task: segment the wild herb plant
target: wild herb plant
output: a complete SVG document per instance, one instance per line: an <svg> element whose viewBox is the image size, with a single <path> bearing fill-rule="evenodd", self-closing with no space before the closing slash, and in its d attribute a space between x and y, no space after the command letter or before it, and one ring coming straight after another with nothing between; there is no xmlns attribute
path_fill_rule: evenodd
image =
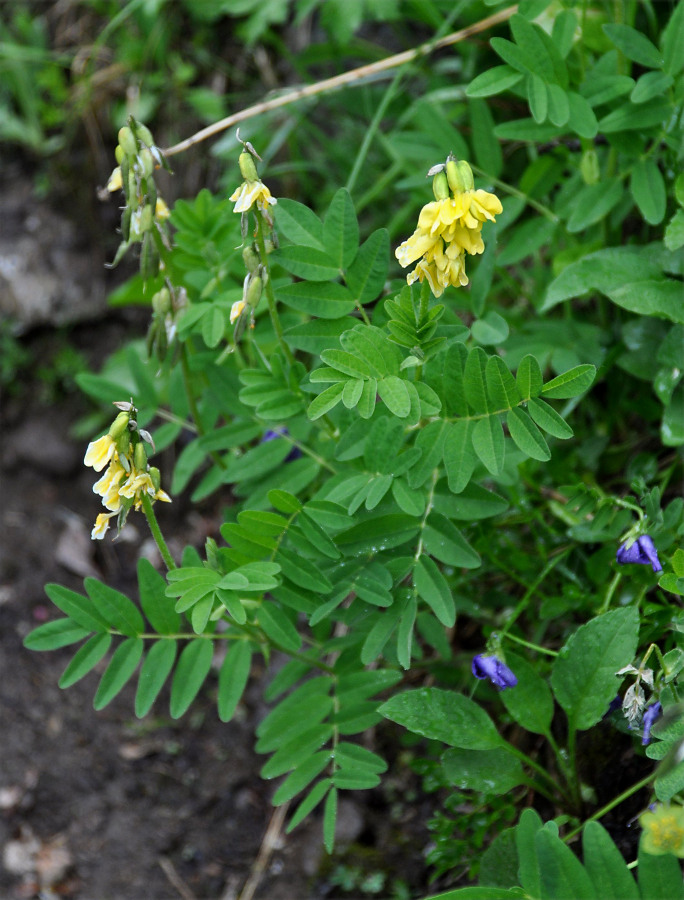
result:
<svg viewBox="0 0 684 900"><path fill-rule="evenodd" d="M684 442L683 147L684 6L629 6L632 24L611 19L619 5L525 3L506 11L511 39L496 37L461 87L456 130L446 118L430 142L452 139L421 168L429 171L408 237L359 225L351 191L342 187L314 209L293 197L273 196L254 146L244 141L230 197L203 192L168 211L156 187L156 169L168 163L147 128L133 119L121 129L110 189L125 193L120 257L138 247L142 288L152 307L146 349L132 343L117 356L129 370L125 388L103 375L82 376L81 387L120 412L88 449L85 463L104 473L94 487L105 503L92 534L95 539L139 510L148 518L166 572L140 560L138 602L91 577L83 595L53 583L46 592L65 616L37 628L25 642L38 651L82 643L59 682L68 688L108 657L93 703L100 710L138 673L135 712L146 716L168 681L171 717L183 716L209 678L222 722L234 716L257 657L286 659L264 689L272 710L256 729L264 779L280 778L272 803L296 803L288 831L322 805L323 843L332 851L339 792L374 788L389 765L373 743L374 728L385 719L444 747L438 761L445 781L478 799L508 796L520 813L517 825L496 835L478 888L455 889L444 897L541 897L681 897L684 891L677 856L684 856L684 720L680 707L684 580L684 502L676 490ZM229 502L219 535L174 559L157 522L153 502L169 500L190 487L194 502L217 493ZM641 776L599 804L597 778L588 775L581 756L589 734L603 727L641 754ZM635 880L600 820L632 798L640 804L642 829ZM416 104L382 141L410 169ZM147 461L184 435L172 473ZM384 182L383 215L390 220L402 186ZM582 832L583 863L568 846Z"/></svg>

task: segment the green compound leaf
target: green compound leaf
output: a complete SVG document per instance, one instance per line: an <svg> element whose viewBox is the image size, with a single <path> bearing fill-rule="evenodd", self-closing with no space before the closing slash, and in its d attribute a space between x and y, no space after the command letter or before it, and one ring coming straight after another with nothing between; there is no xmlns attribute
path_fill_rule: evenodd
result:
<svg viewBox="0 0 684 900"><path fill-rule="evenodd" d="M123 641L117 648L111 658L108 666L103 674L94 698L93 705L96 711L102 709L112 701L133 675L143 652L144 646L143 639L130 638Z"/></svg>
<svg viewBox="0 0 684 900"><path fill-rule="evenodd" d="M528 404L528 412L535 423L548 433L557 438L562 439L567 439L573 436L573 430L565 421L550 405L539 399L532 398Z"/></svg>
<svg viewBox="0 0 684 900"><path fill-rule="evenodd" d="M409 391L405 381L397 376L390 375L378 381L377 386L377 392L383 402L392 413L399 418L406 418L409 414L411 407L411 403Z"/></svg>
<svg viewBox="0 0 684 900"><path fill-rule="evenodd" d="M487 391L489 398L494 409L501 411L514 407L521 401L521 395L515 379L501 357L494 355L488 359L485 371Z"/></svg>
<svg viewBox="0 0 684 900"><path fill-rule="evenodd" d="M473 449L472 438L473 422L466 420L459 420L450 425L446 434L443 447L443 460L450 490L456 495L465 489L471 477L476 463L476 456ZM423 507L415 514L420 516L424 507L424 502Z"/></svg>
<svg viewBox="0 0 684 900"><path fill-rule="evenodd" d="M111 635L101 633L94 636L79 649L67 666L58 683L60 688L65 689L76 683L93 669L106 654L111 644Z"/></svg>
<svg viewBox="0 0 684 900"><path fill-rule="evenodd" d="M162 640L153 645L145 657L138 679L138 686L135 699L135 713L137 717L141 718L148 714L172 670L177 654L177 642L173 640Z"/></svg>
<svg viewBox="0 0 684 900"><path fill-rule="evenodd" d="M443 515L433 511L428 518L423 531L423 541L426 551L437 559L447 564L470 569L479 567L481 563L480 557L466 540L458 529Z"/></svg>
<svg viewBox="0 0 684 900"><path fill-rule="evenodd" d="M528 456L541 461L546 461L552 457L546 441L537 427L526 412L518 407L510 410L507 416L507 426L513 440L520 450Z"/></svg>
<svg viewBox="0 0 684 900"><path fill-rule="evenodd" d="M475 423L472 434L472 443L476 454L492 475L498 475L503 468L505 453L504 437L501 423L497 415L488 415Z"/></svg>
<svg viewBox="0 0 684 900"><path fill-rule="evenodd" d="M573 728L584 730L597 723L605 713L621 682L621 678L614 673L632 661L637 647L639 623L636 607L628 607L610 611L591 620L577 629L564 645L554 663L551 682L556 699L565 710Z"/></svg>
<svg viewBox="0 0 684 900"><path fill-rule="evenodd" d="M310 784L331 762L331 753L328 749L315 753L296 767L275 792L272 801L273 806L278 806L288 801Z"/></svg>
<svg viewBox="0 0 684 900"><path fill-rule="evenodd" d="M601 28L615 46L629 59L643 66L656 69L663 66L663 57L658 49L644 34L629 26L622 24L604 24Z"/></svg>
<svg viewBox="0 0 684 900"><path fill-rule="evenodd" d="M596 372L595 365L584 364L573 368L563 373L544 385L542 392L547 398L556 399L567 399L577 396L587 390L593 382Z"/></svg>
<svg viewBox="0 0 684 900"><path fill-rule="evenodd" d="M138 609L128 597L93 578L88 577L84 581L85 588L99 614L108 621L111 626L127 636L134 637L143 633L145 629L144 621Z"/></svg>
<svg viewBox="0 0 684 900"><path fill-rule="evenodd" d="M666 853L658 856L647 853L643 848L643 842L641 840L638 855L638 880L641 900L684 900L684 886L682 882L681 866L678 859L674 854Z"/></svg>
<svg viewBox="0 0 684 900"><path fill-rule="evenodd" d="M501 701L515 721L528 731L545 735L549 733L554 711L554 706L551 691L547 683L527 660L514 654L506 652L506 662L519 680L514 690L505 690L500 693Z"/></svg>
<svg viewBox="0 0 684 900"><path fill-rule="evenodd" d="M275 209L275 220L279 234L295 244L303 245L325 251L325 246L323 239L323 224L311 209L305 205L287 198L279 199Z"/></svg>
<svg viewBox="0 0 684 900"><path fill-rule="evenodd" d="M333 734L333 726L328 723L315 725L297 734L290 740L280 746L266 764L261 768L261 777L268 779L284 774L297 766L330 739Z"/></svg>
<svg viewBox="0 0 684 900"><path fill-rule="evenodd" d="M107 632L110 626L108 622L90 599L58 584L49 583L45 587L45 592L52 602L74 622L89 632Z"/></svg>
<svg viewBox="0 0 684 900"><path fill-rule="evenodd" d="M347 286L361 305L371 302L378 296L386 281L389 268L389 232L383 228L373 232L361 246L352 264L348 269L345 276Z"/></svg>
<svg viewBox="0 0 684 900"><path fill-rule="evenodd" d="M160 634L176 634L180 629L180 617L174 610L172 601L166 594L166 583L164 578L158 573L147 559L140 558L137 569L140 603L145 614L153 629Z"/></svg>
<svg viewBox="0 0 684 900"><path fill-rule="evenodd" d="M443 769L447 779L459 789L479 791L489 794L504 794L525 781L525 776L520 761L504 748L485 750L480 749L475 752L458 748L450 748L443 755L441 759Z"/></svg>
<svg viewBox="0 0 684 900"><path fill-rule="evenodd" d="M396 695L379 707L379 714L403 726L412 732L433 739L440 740L452 746L472 750L488 750L501 747L504 743L500 737L493 722L487 714L476 702L461 694L436 688L421 688Z"/></svg>
<svg viewBox="0 0 684 900"><path fill-rule="evenodd" d="M340 268L335 261L327 252L318 250L314 248L295 245L291 245L275 250L272 255L273 262L281 266L293 275L306 280L316 282L323 282L335 280L340 276Z"/></svg>
<svg viewBox="0 0 684 900"><path fill-rule="evenodd" d="M416 564L413 574L413 579L416 590L420 598L424 600L433 611L441 623L447 627L452 627L455 621L456 612L454 600L444 577L431 557L423 556Z"/></svg>
<svg viewBox="0 0 684 900"><path fill-rule="evenodd" d="M612 301L620 307L639 314L664 318L678 324L684 324L684 307L682 303L682 289L681 282L673 279L659 279L655 280L637 280L631 283L624 284L606 292Z"/></svg>
<svg viewBox="0 0 684 900"><path fill-rule="evenodd" d="M170 705L170 713L173 718L178 718L185 713L199 692L210 670L213 653L213 640L197 638L188 642L181 654L175 671L172 683Z"/></svg>
<svg viewBox="0 0 684 900"><path fill-rule="evenodd" d="M347 315L355 308L356 302L354 297L347 288L335 282L316 282L303 281L282 286L275 289L276 299L290 308L321 318L334 320Z"/></svg>
<svg viewBox="0 0 684 900"><path fill-rule="evenodd" d="M56 649L79 642L92 633L91 629L84 628L68 617L48 622L32 630L24 639L23 646L27 649L35 651L47 651Z"/></svg>
<svg viewBox="0 0 684 900"><path fill-rule="evenodd" d="M359 229L353 203L349 192L344 188L340 188L334 195L324 221L323 230L323 241L326 251L340 269L345 269L351 265L357 253L359 244Z"/></svg>
<svg viewBox="0 0 684 900"><path fill-rule="evenodd" d="M641 895L622 855L606 830L598 822L590 821L585 824L582 839L584 864L595 889L597 898L604 900L640 900Z"/></svg>
<svg viewBox="0 0 684 900"><path fill-rule="evenodd" d="M545 827L538 831L534 840L535 849L539 863L541 894L542 900L599 900L587 872L573 852L560 838Z"/></svg>
<svg viewBox="0 0 684 900"><path fill-rule="evenodd" d="M664 179L655 161L651 159L639 160L633 168L630 183L630 189L635 202L647 223L653 225L660 224L665 216L667 197Z"/></svg>
<svg viewBox="0 0 684 900"><path fill-rule="evenodd" d="M301 645L301 637L296 628L283 610L271 603L264 601L260 607L258 617L259 624L268 638L277 646L290 653L296 653Z"/></svg>
<svg viewBox="0 0 684 900"><path fill-rule="evenodd" d="M522 396L522 400L527 400L540 394L543 387L543 379L539 363L535 357L528 354L521 361L518 367L516 375L516 382Z"/></svg>
<svg viewBox="0 0 684 900"><path fill-rule="evenodd" d="M521 81L523 77L521 73L507 65L498 65L490 68L473 79L466 89L466 96L473 98L482 98L501 93Z"/></svg>
<svg viewBox="0 0 684 900"><path fill-rule="evenodd" d="M219 674L218 692L217 701L219 718L224 722L229 722L233 716L247 684L251 668L252 649L247 641L236 641L226 655Z"/></svg>
<svg viewBox="0 0 684 900"><path fill-rule="evenodd" d="M307 410L308 417L313 421L321 417L335 407L342 398L344 387L344 383L340 383L332 384L312 401Z"/></svg>
<svg viewBox="0 0 684 900"><path fill-rule="evenodd" d="M281 566L283 574L291 581L300 587L317 592L327 594L332 590L332 584L324 573L311 561L291 551L281 547L278 552L277 561Z"/></svg>
<svg viewBox="0 0 684 900"><path fill-rule="evenodd" d="M288 834L302 822L324 798L332 785L331 779L324 779L317 783L312 789L308 795L299 805L288 824L286 831Z"/></svg>

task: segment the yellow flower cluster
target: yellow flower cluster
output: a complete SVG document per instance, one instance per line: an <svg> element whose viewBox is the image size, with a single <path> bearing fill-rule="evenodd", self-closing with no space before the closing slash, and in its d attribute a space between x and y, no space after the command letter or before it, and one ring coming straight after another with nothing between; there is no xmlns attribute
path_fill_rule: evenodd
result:
<svg viewBox="0 0 684 900"><path fill-rule="evenodd" d="M108 433L88 445L83 463L99 472L107 466L106 470L93 487L93 491L101 497L103 505L108 512L99 514L91 534L91 539L102 539L109 528L109 520L115 516L121 516L120 527L131 508L139 510L143 503L143 496L147 495L154 501L171 502L171 498L160 488L158 470L148 467L143 445L139 440L135 445L129 439L128 423L131 415L121 413Z"/></svg>
<svg viewBox="0 0 684 900"><path fill-rule="evenodd" d="M653 811L648 811L641 815L639 821L643 829L642 837L643 849L653 855L659 855L671 853L681 858L684 858L684 808L677 806L672 806L661 804Z"/></svg>
<svg viewBox="0 0 684 900"><path fill-rule="evenodd" d="M447 286L463 286L469 284L465 269L465 254L475 255L482 253L484 248L481 232L484 221L495 221L495 216L502 212L502 204L495 195L480 189L474 190L472 172L469 165L463 161L457 163L451 157L436 176L433 184L436 200L425 205L421 211L416 231L396 249L395 254L401 266L405 268L418 260L416 267L407 277L408 284L426 279L435 297L439 297Z"/></svg>

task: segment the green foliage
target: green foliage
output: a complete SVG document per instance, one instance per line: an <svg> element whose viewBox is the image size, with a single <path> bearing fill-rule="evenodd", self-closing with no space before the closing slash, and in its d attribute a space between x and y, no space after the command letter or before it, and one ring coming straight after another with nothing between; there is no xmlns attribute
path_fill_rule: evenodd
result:
<svg viewBox="0 0 684 900"><path fill-rule="evenodd" d="M376 788L395 759L373 735L402 730L437 753L432 777L455 797L453 809L491 807L492 817L474 818L470 848L444 846L454 821L435 820L443 841L433 860L438 872L479 855L480 887L454 888L448 898L563 897L654 896L673 882L667 864L656 878L649 855L640 852L636 882L598 819L593 785L579 781L578 732L605 726L617 741L642 736L646 703L662 702L666 715L654 724L646 757L662 761L652 780L657 798L677 803L684 791L684 771L676 760L684 734L678 709L684 627L671 600L684 595L684 502L672 492L681 472L684 412L681 223L683 209L681 7L630 8L633 21L613 21L614 6L553 8L527 1L488 42L462 42L458 58L413 75L422 89L368 87L360 106L344 92L326 102L350 132L332 142L311 116L293 113L267 146L270 160L287 146L297 167L272 167L298 195L271 204L266 193L236 216L232 202L207 190L173 207L170 238L153 220L148 231L161 274L153 279L143 252L140 278L117 293L116 303L149 298L153 311L148 349L131 343L78 383L98 403L130 397L159 449L180 442L170 482L172 494L232 497L217 535L159 575L147 561L138 566L139 603L92 578L85 581L86 596L54 584L46 592L66 617L38 627L25 644L40 651L80 643L59 684L66 688L107 660L94 700L99 710L138 673L135 714L145 716L168 686L170 716L182 717L203 689L212 692L222 722L234 717L253 669L279 657L264 695L271 707L255 735L276 806L294 801L289 831L316 811L331 852L341 791ZM476 188L497 189L504 210L481 228L485 251L468 255L469 290L398 281L389 248L414 229L419 207L431 202L421 176L450 150L475 162ZM244 38L255 41L283 20L288 3L193 6L198 21L241 15ZM472 655L494 658L511 676L501 691L473 679ZM363 18L395 19L394 7L357 4L337 43ZM553 809L559 820L544 823L530 807L512 830L501 830L530 802ZM660 555L660 572L636 551L647 534ZM320 12L325 27L341 21L337 3ZM583 828L582 862L565 841ZM151 205L151 175L139 181L143 207ZM599 725L620 692L625 710ZM239 166L256 166L247 147ZM261 189L250 175L243 190Z"/></svg>

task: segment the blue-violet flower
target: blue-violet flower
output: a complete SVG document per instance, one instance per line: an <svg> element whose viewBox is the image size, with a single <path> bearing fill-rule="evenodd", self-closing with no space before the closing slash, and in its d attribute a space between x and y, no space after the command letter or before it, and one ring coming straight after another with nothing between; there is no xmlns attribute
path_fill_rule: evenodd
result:
<svg viewBox="0 0 684 900"><path fill-rule="evenodd" d="M630 544L626 542L621 545L617 552L616 558L618 563L623 564L635 563L647 565L650 564L654 572L659 572L663 570L659 560L657 550L652 539L649 535L642 535Z"/></svg>
<svg viewBox="0 0 684 900"><path fill-rule="evenodd" d="M496 687L503 689L517 685L517 678L510 668L501 660L495 656L487 656L479 654L474 657L472 664L472 672L475 677L479 679L489 678Z"/></svg>
<svg viewBox="0 0 684 900"><path fill-rule="evenodd" d="M650 705L646 710L643 717L643 728L642 745L647 745L650 741L650 735L651 729L654 723L660 715L662 711L662 707L660 702L656 702Z"/></svg>

